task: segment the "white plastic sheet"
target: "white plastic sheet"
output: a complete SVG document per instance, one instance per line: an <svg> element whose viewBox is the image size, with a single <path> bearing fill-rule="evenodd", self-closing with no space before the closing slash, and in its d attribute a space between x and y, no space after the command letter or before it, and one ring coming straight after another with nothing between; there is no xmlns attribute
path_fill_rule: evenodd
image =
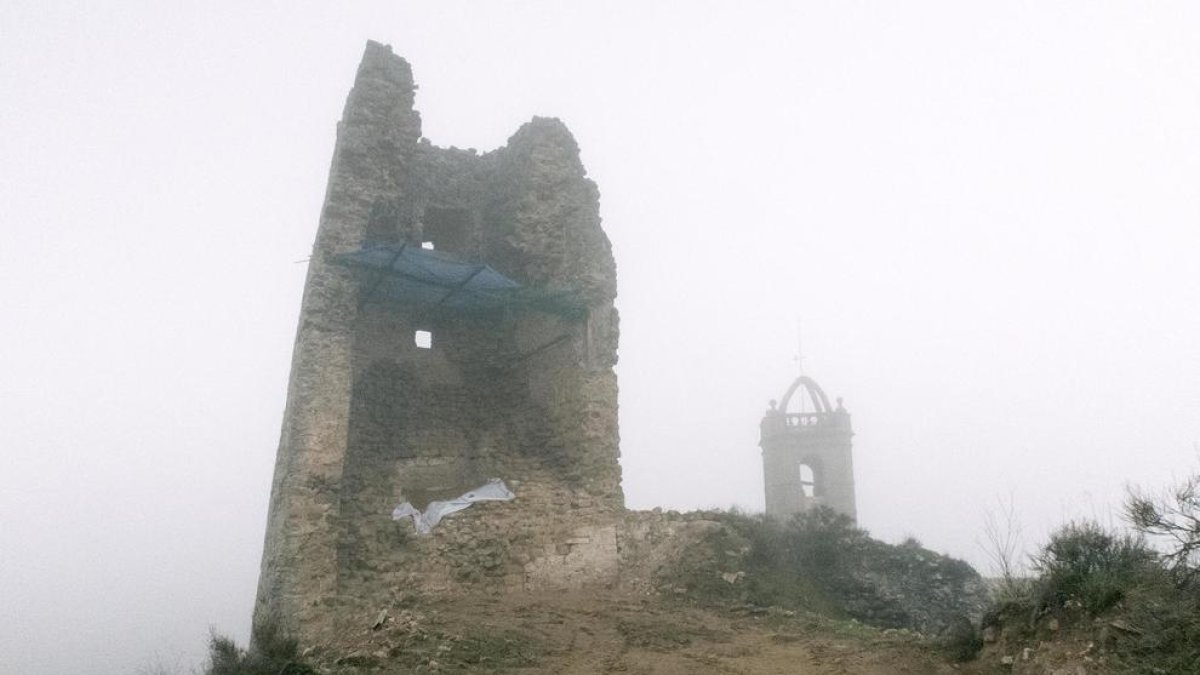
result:
<svg viewBox="0 0 1200 675"><path fill-rule="evenodd" d="M418 534L427 535L445 516L462 510L479 501L510 501L516 497L500 479L491 479L485 484L450 501L434 501L429 503L424 512L418 511L410 502L405 502L396 507L392 514L393 521L411 517Z"/></svg>

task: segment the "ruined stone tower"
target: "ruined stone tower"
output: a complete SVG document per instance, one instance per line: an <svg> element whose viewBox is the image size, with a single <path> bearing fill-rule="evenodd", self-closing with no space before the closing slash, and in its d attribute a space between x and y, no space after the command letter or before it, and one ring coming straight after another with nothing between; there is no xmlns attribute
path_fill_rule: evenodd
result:
<svg viewBox="0 0 1200 675"><path fill-rule="evenodd" d="M505 146L489 153L435 147L422 137L410 66L387 46L369 42L339 126L327 190L304 292L270 504L256 613L275 616L307 642L329 632L340 611L374 611L400 596L457 593L479 584L511 591L608 582L616 572L616 524L624 510L618 461L615 266L598 214L598 191L581 164L576 142L557 119L537 118L518 129ZM392 519L393 510L405 501L418 510L485 485L500 478L516 498L475 504L420 535L411 519Z"/></svg>
<svg viewBox="0 0 1200 675"><path fill-rule="evenodd" d="M761 439L767 516L785 518L823 504L856 520L856 505L851 446L852 432L849 415L838 400L837 409L832 408L823 390L810 377L800 376L791 385L777 407L773 400L761 424ZM789 413L789 405L795 402L797 409Z"/></svg>

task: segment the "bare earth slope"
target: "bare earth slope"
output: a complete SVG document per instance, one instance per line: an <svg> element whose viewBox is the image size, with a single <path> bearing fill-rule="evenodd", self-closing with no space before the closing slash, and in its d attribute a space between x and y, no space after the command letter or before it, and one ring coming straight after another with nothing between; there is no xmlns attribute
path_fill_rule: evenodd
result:
<svg viewBox="0 0 1200 675"><path fill-rule="evenodd" d="M363 617L357 626L346 626L338 641L347 646L336 654L316 649L310 656L331 673L523 672L550 673L622 673L651 674L740 673L839 674L952 673L964 671L947 663L927 642L907 631L881 631L856 624L774 610L750 609L739 611L701 609L657 598L573 592L517 596L474 597L433 603L421 602L419 608L389 611L378 628L372 628L382 616Z"/></svg>

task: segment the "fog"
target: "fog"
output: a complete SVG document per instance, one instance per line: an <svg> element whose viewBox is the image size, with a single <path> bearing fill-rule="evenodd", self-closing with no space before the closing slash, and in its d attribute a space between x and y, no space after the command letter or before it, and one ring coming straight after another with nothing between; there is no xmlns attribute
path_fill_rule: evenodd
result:
<svg viewBox="0 0 1200 675"><path fill-rule="evenodd" d="M158 665L184 672L199 663L210 625L243 641L248 632L301 289L321 205L337 122L367 38L387 43L413 64L425 134L434 144L491 150L534 114L561 117L580 143L619 266L621 459L630 508L763 507L757 422L797 374L798 322L806 371L853 414L860 524L888 542L909 536L988 570L980 542L985 511L1011 501L1030 546L1067 518L1114 519L1127 485L1160 486L1197 469L1200 414L1200 6L1193 3L733 2L427 2L98 3L7 0L0 8L0 673L128 673Z"/></svg>

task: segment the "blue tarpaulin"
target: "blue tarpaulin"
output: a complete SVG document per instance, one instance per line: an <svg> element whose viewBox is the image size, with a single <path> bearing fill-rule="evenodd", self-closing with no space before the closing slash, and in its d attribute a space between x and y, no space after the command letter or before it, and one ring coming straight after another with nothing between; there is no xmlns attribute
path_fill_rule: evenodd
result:
<svg viewBox="0 0 1200 675"><path fill-rule="evenodd" d="M336 261L361 270L362 302L389 301L421 307L437 307L450 310L477 311L527 307L567 315L578 315L586 310L572 293L561 291L555 292L528 288L498 272L486 264L465 262L445 253L408 244L392 244L366 247L357 251L338 255Z"/></svg>

